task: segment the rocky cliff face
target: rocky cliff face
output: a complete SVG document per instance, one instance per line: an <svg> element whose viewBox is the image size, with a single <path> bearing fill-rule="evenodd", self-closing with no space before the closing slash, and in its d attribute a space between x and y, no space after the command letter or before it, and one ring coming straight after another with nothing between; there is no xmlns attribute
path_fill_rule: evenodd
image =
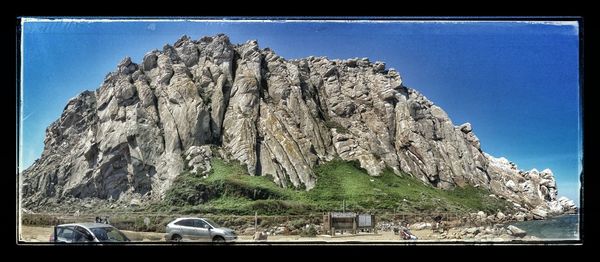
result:
<svg viewBox="0 0 600 262"><path fill-rule="evenodd" d="M468 123L455 126L444 111L415 90L403 86L400 75L380 62L371 63L368 59L330 60L324 57L313 57L297 60L286 60L268 49L260 49L256 41L249 41L241 45L232 45L224 34L195 41L185 36L173 44L148 53L139 65L125 58L95 92L87 91L68 102L61 117L47 129L44 151L40 159L24 172L23 193L27 207L43 205L45 199L64 197L114 199L126 198L159 199L186 164L196 172L207 173L210 169L210 158L216 156L241 162L251 175L270 176L277 184L310 190L318 182L312 170L315 166L338 157L344 160L356 160L373 176L378 176L386 167L398 174L402 170L435 187L446 189L467 184L484 187L528 210L538 208L543 211L566 209L569 201L556 201L556 184L550 170L521 172L504 160L496 159L482 152L479 141Z"/></svg>

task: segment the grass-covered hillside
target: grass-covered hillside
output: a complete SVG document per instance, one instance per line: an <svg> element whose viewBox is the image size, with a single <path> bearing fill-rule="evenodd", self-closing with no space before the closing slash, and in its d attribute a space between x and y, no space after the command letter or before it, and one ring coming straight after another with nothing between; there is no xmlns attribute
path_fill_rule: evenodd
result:
<svg viewBox="0 0 600 262"><path fill-rule="evenodd" d="M262 215L287 215L304 214L325 211L341 211L343 201L347 211L432 212L472 212L481 210L490 213L507 210L510 205L505 201L490 197L488 191L472 187L444 190L433 188L406 174L399 176L388 170L378 177L369 176L357 163L335 160L319 166L314 170L317 175L316 187L309 191L278 187L269 177L249 176L244 167L235 162L228 162L215 158L212 162L212 173L206 178L186 172L182 173L168 191L164 203L150 207L157 210L188 213L202 213L248 215L257 212Z"/></svg>

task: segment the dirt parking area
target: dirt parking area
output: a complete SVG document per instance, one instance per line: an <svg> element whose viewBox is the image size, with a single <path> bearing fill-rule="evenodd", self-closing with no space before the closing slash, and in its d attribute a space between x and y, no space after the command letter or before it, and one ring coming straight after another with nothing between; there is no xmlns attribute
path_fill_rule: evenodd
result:
<svg viewBox="0 0 600 262"><path fill-rule="evenodd" d="M377 234L371 233L347 234L338 234L335 236L320 235L315 237L304 237L297 235L281 235L269 236L267 242L401 242L411 242L409 241L401 240L400 237L392 232L378 232ZM23 226L20 231L20 240L26 242L48 242L53 230L52 227L28 226ZM164 233L125 231L121 231L126 234L132 241L153 242L164 242ZM413 230L412 232L421 240L425 240L429 238L431 230ZM252 235L240 235L237 242L266 242L264 241L254 241Z"/></svg>
<svg viewBox="0 0 600 262"><path fill-rule="evenodd" d="M22 226L19 236L21 241L30 242L48 242L53 231L53 227L29 226ZM121 230L125 235L133 241L164 241L164 233L146 232L140 232Z"/></svg>

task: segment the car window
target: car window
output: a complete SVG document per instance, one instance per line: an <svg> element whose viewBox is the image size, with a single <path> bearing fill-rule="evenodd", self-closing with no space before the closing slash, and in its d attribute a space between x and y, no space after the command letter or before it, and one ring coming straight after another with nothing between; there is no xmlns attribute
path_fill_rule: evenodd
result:
<svg viewBox="0 0 600 262"><path fill-rule="evenodd" d="M200 228L208 228L208 224L201 220L196 219L194 220L193 221L193 227Z"/></svg>
<svg viewBox="0 0 600 262"><path fill-rule="evenodd" d="M121 232L117 229L113 227L102 227L100 228L92 228L91 230L99 241L106 242L116 242L129 241L129 239Z"/></svg>
<svg viewBox="0 0 600 262"><path fill-rule="evenodd" d="M204 220L214 227L217 228L221 227L221 226L212 220L208 219L205 218Z"/></svg>
<svg viewBox="0 0 600 262"><path fill-rule="evenodd" d="M85 229L81 227L77 226L74 228L73 235L73 242L89 242L91 237L90 233Z"/></svg>
<svg viewBox="0 0 600 262"><path fill-rule="evenodd" d="M66 227L58 227L57 230L57 241L62 241L69 242L73 241L74 232L72 228Z"/></svg>
<svg viewBox="0 0 600 262"><path fill-rule="evenodd" d="M129 240L125 235L125 234L118 230L114 228L109 228L107 233L110 240L123 241L129 241Z"/></svg>
<svg viewBox="0 0 600 262"><path fill-rule="evenodd" d="M175 225L184 226L193 226L193 224L192 220L188 219L184 219L184 220L179 221L175 223Z"/></svg>
<svg viewBox="0 0 600 262"><path fill-rule="evenodd" d="M99 241L108 241L109 239L109 237L106 231L107 230L105 230L101 228L91 228L92 233L94 234Z"/></svg>

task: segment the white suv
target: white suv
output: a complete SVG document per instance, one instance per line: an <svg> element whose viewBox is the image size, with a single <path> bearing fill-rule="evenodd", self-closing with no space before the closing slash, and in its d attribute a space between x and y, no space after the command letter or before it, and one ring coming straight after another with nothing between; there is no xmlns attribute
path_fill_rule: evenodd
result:
<svg viewBox="0 0 600 262"><path fill-rule="evenodd" d="M233 229L220 227L220 226L210 219L194 217L188 217L186 218L178 218L168 224L167 223L165 239L168 241L180 241L187 240L209 242L232 242L237 240L237 236Z"/></svg>

